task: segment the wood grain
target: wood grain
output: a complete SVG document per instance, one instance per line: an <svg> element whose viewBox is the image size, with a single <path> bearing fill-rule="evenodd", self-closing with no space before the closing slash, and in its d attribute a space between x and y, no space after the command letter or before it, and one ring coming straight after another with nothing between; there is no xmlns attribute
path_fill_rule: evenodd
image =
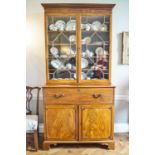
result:
<svg viewBox="0 0 155 155"><path fill-rule="evenodd" d="M93 9L110 9L110 10L116 5L114 4L104 4L100 3L102 4L88 3L81 3L83 4L77 3L72 4L70 3L60 3L62 4L58 3L51 4L49 3L42 3L41 5L43 6L45 10L49 8L53 8L51 9L57 8L61 9L63 8L74 9L72 8L76 9L80 8L82 9L86 8Z"/></svg>
<svg viewBox="0 0 155 155"><path fill-rule="evenodd" d="M61 140L73 140L76 138L75 129L76 131L75 124L75 119L76 113L75 106L70 106L58 105L52 105L54 106L49 106L46 110L46 123L47 137L48 139Z"/></svg>
<svg viewBox="0 0 155 155"><path fill-rule="evenodd" d="M82 105L81 107L80 105L81 123L81 135L80 139L83 140L100 140L107 139L111 137L111 131L112 125L111 127L112 117L112 110L111 106L107 106L97 105L93 106L87 105Z"/></svg>

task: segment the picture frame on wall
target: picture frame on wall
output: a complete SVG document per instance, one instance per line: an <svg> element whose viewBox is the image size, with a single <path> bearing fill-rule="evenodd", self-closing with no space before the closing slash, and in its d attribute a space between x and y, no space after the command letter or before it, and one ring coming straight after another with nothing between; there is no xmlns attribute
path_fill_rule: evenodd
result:
<svg viewBox="0 0 155 155"><path fill-rule="evenodd" d="M129 65L129 32L123 32L122 35L122 64L127 65Z"/></svg>

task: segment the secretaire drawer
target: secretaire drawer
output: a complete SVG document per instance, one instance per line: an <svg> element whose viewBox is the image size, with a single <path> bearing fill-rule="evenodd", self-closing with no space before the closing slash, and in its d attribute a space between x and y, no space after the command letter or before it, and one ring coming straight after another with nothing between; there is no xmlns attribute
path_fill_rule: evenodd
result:
<svg viewBox="0 0 155 155"><path fill-rule="evenodd" d="M47 104L63 103L64 104L73 103L77 102L78 98L78 93L76 92L78 92L76 88L47 88L43 90L44 96L44 103Z"/></svg>
<svg viewBox="0 0 155 155"><path fill-rule="evenodd" d="M113 88L83 88L81 89L80 90L80 94L79 92L80 99L80 103L113 103Z"/></svg>

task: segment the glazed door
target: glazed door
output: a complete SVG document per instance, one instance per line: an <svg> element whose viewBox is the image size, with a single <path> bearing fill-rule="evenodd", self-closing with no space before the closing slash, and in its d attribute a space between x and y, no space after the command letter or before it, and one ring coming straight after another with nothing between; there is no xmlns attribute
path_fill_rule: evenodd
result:
<svg viewBox="0 0 155 155"><path fill-rule="evenodd" d="M113 116L113 110L111 106L99 105L83 105L79 107L80 115L80 131L79 129L80 135L80 140L85 141L89 141L94 140L98 141L111 138L113 137L112 132L113 126L112 128Z"/></svg>
<svg viewBox="0 0 155 155"><path fill-rule="evenodd" d="M81 16L80 21L81 28L80 29L80 37L81 43L80 41L81 50L81 54L80 58L81 62L81 74L80 79L81 77L81 82L86 83L98 82L102 83L105 82L105 83L109 82L110 76L110 55L111 51L110 46L111 46L110 35L111 31L110 30L110 20L111 16L105 15L88 15L86 16Z"/></svg>
<svg viewBox="0 0 155 155"><path fill-rule="evenodd" d="M73 16L53 15L48 15L46 18L46 59L47 65L46 63L47 69L46 68L47 75L47 79L48 83L61 83L65 84L65 83L69 84L76 83L77 77L77 72L76 74L77 66L77 59L76 61L77 55L77 29L76 27L77 23L76 16L72 15Z"/></svg>
<svg viewBox="0 0 155 155"><path fill-rule="evenodd" d="M76 107L71 105L51 105L45 110L46 126L46 135L47 139L56 140L76 140Z"/></svg>

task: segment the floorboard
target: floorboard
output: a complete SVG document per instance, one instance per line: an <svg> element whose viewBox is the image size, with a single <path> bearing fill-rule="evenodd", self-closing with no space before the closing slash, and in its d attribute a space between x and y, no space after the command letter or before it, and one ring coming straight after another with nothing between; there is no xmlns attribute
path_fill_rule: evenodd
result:
<svg viewBox="0 0 155 155"><path fill-rule="evenodd" d="M47 151L43 151L42 148L43 135L40 135L39 138L39 149L37 152L33 152L27 151L26 155L128 155L129 153L129 138L128 134L116 134L115 137L115 150L108 150L104 147L99 145L93 144L61 144L55 146L51 146L51 148Z"/></svg>

